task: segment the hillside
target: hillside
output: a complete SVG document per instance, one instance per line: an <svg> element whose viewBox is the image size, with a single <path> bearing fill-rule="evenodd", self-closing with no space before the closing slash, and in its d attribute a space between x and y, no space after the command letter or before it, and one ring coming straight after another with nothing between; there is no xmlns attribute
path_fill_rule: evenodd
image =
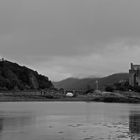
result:
<svg viewBox="0 0 140 140"><path fill-rule="evenodd" d="M35 71L28 68L24 66L21 66L15 63L8 61L0 61L0 89L3 90L25 90L38 89L42 89L49 88L53 86L51 82L52 81L49 81L48 77L38 74L39 73Z"/></svg>
<svg viewBox="0 0 140 140"><path fill-rule="evenodd" d="M100 78L86 78L82 79L70 78L57 82L55 82L53 83L56 88L72 89L80 89L95 88L96 86L96 80L100 81L99 82L99 86L101 89L105 87L103 86L112 85L114 83L119 82L121 80L128 80L129 75L127 74L129 73L116 73L118 74L114 74L106 77Z"/></svg>

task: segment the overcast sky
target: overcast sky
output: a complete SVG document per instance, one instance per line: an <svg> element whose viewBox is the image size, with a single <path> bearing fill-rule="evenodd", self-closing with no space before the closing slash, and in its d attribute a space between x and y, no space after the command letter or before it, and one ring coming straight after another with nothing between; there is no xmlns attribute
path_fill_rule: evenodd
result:
<svg viewBox="0 0 140 140"><path fill-rule="evenodd" d="M29 66L40 73L48 76L50 80L57 81L69 77L103 76L104 76L118 72L128 72L130 62L140 64L140 0L0 0L0 56L23 65Z"/></svg>

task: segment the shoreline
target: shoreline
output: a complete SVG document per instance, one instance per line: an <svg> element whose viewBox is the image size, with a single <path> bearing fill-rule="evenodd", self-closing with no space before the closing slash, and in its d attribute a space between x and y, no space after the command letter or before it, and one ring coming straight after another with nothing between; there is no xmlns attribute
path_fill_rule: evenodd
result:
<svg viewBox="0 0 140 140"><path fill-rule="evenodd" d="M113 93L112 95L112 93L109 95L101 95L89 96L83 95L85 96L71 97L67 97L55 98L49 99L51 98L47 98L43 96L25 96L21 95L23 96L7 95L0 95L0 102L58 102L56 101L65 102L95 102L112 103L133 103L140 104L140 97L138 96L132 97L134 96L125 96L127 95L121 96L115 96L117 95Z"/></svg>

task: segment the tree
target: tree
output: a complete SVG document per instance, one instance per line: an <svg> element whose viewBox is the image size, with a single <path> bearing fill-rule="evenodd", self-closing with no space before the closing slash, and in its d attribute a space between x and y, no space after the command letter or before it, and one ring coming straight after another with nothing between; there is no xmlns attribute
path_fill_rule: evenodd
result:
<svg viewBox="0 0 140 140"><path fill-rule="evenodd" d="M105 89L105 91L109 92L113 92L114 90L115 89L111 86L107 86Z"/></svg>

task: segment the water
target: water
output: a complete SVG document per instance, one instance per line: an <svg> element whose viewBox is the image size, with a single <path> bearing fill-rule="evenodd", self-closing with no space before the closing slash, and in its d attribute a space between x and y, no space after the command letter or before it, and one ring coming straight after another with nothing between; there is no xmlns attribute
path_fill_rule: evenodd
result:
<svg viewBox="0 0 140 140"><path fill-rule="evenodd" d="M99 103L73 102L31 102L21 102L23 103L15 102L10 103L0 103L0 140L138 140L140 136L140 105L136 104L125 104Z"/></svg>

